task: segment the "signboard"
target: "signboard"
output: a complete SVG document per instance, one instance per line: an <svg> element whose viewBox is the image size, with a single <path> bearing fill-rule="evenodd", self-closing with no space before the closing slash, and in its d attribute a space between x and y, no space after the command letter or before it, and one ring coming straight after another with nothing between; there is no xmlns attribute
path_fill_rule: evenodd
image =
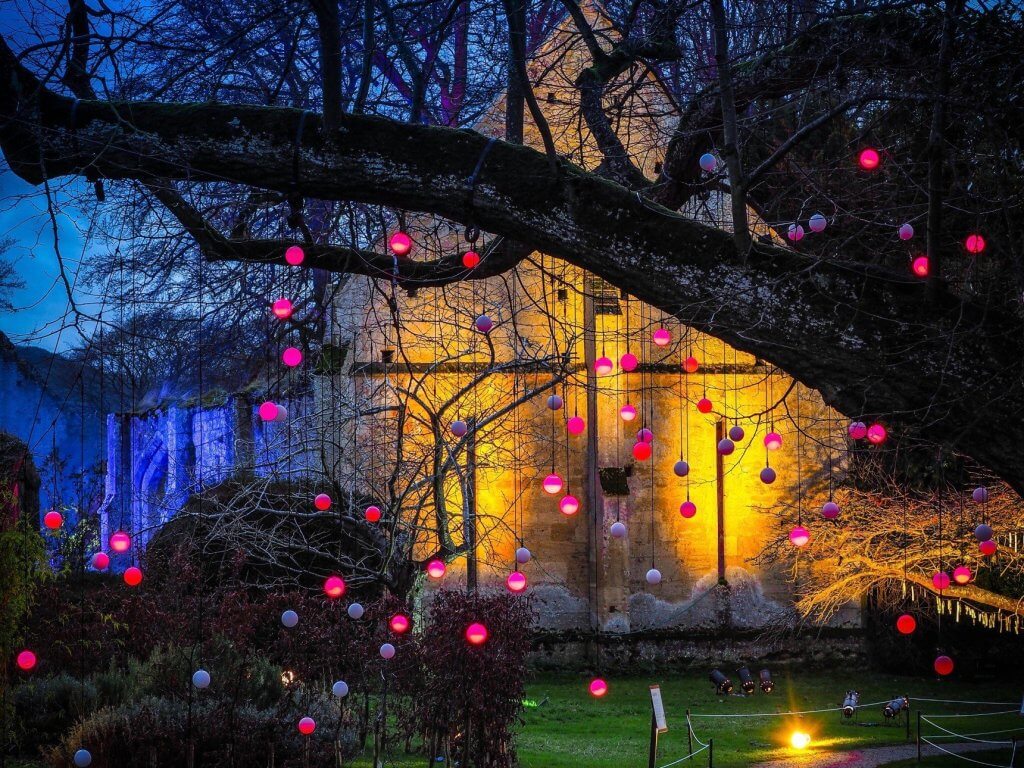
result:
<svg viewBox="0 0 1024 768"><path fill-rule="evenodd" d="M653 711L654 722L658 733L666 733L668 729L663 702L659 685L650 685L650 689Z"/></svg>

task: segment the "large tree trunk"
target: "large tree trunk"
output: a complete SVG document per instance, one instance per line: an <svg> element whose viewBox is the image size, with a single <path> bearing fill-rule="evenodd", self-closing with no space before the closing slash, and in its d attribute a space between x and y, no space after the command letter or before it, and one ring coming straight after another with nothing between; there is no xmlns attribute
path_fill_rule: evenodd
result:
<svg viewBox="0 0 1024 768"><path fill-rule="evenodd" d="M924 436L956 447L999 474L1019 491L1024 489L1024 385L1024 330L1020 321L940 289L926 305L923 286L903 275L847 261L819 260L782 248L756 243L743 266L729 234L666 210L630 190L562 161L554 176L547 157L527 147L496 142L480 168L470 209L467 183L489 140L473 131L405 124L375 117L344 115L336 132L322 133L319 118L309 115L296 179L293 174L293 144L300 115L297 110L237 105L79 102L72 130L72 101L43 89L4 46L0 53L0 146L15 173L34 185L52 177L90 173L113 179L224 181L285 192L293 188L303 197L385 204L474 224L580 266L692 326L773 363L821 393L826 401L850 416L868 415L915 428ZM372 259L350 258L351 251L311 247L309 266L377 275L380 265ZM439 269L452 281L466 276L452 268L455 256L436 265L402 261L399 279ZM230 258L273 260L272 243L230 242Z"/></svg>

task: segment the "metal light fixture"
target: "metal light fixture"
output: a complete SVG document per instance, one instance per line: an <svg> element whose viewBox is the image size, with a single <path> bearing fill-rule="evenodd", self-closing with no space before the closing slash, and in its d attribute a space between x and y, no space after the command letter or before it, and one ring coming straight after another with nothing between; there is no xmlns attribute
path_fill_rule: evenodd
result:
<svg viewBox="0 0 1024 768"><path fill-rule="evenodd" d="M767 668L760 670L759 674L760 682L760 686L763 693L770 694L774 688L774 683L770 672Z"/></svg>
<svg viewBox="0 0 1024 768"><path fill-rule="evenodd" d="M893 719L898 717L905 711L909 710L909 701L908 696L904 695L893 698L884 708L882 713L886 719Z"/></svg>
<svg viewBox="0 0 1024 768"><path fill-rule="evenodd" d="M855 690L848 690L843 701L842 712L843 717L848 719L853 718L859 705L859 693Z"/></svg>
<svg viewBox="0 0 1024 768"><path fill-rule="evenodd" d="M720 671L716 669L709 674L709 680L715 685L717 694L722 695L727 695L731 693L733 689L733 683Z"/></svg>
<svg viewBox="0 0 1024 768"><path fill-rule="evenodd" d="M737 674L741 682L741 690L746 695L752 695L756 689L756 684L752 674L747 666L742 666L737 670Z"/></svg>

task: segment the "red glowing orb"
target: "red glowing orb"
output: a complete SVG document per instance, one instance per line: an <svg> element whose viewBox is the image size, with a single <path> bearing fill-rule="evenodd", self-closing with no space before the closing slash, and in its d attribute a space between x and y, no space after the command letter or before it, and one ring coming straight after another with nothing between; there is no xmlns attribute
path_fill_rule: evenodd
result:
<svg viewBox="0 0 1024 768"><path fill-rule="evenodd" d="M37 658L33 651L27 650L23 650L17 655L16 660L17 666L24 671L28 671L34 668L37 662Z"/></svg>
<svg viewBox="0 0 1024 768"><path fill-rule="evenodd" d="M364 516L367 521L371 523L376 523L381 520L382 514L380 508L374 505L369 505L364 512Z"/></svg>
<svg viewBox="0 0 1024 768"><path fill-rule="evenodd" d="M481 259L478 253L472 250L464 252L462 259L463 266L467 269L472 269L479 265Z"/></svg>
<svg viewBox="0 0 1024 768"><path fill-rule="evenodd" d="M446 574L446 564L440 559L435 558L427 563L426 570L428 576L433 579L440 579Z"/></svg>
<svg viewBox="0 0 1024 768"><path fill-rule="evenodd" d="M289 367L294 367L299 365L302 361L303 357L301 352L298 348L292 347L287 347L282 353L282 362Z"/></svg>
<svg viewBox="0 0 1024 768"><path fill-rule="evenodd" d="M697 409L700 413L707 414L711 412L713 408L713 405L710 399L703 397L698 401L697 405Z"/></svg>
<svg viewBox="0 0 1024 768"><path fill-rule="evenodd" d="M689 355L683 362L682 366L685 372L691 374L697 372L699 368L699 361L694 357Z"/></svg>
<svg viewBox="0 0 1024 768"><path fill-rule="evenodd" d="M293 309L292 303L287 298L281 298L273 302L272 307L272 312L277 318L282 320L287 319L292 315Z"/></svg>
<svg viewBox="0 0 1024 768"><path fill-rule="evenodd" d="M518 594L525 590L527 586L527 578L522 572L514 571L506 578L506 587L510 592Z"/></svg>
<svg viewBox="0 0 1024 768"><path fill-rule="evenodd" d="M545 477L542 483L543 490L550 495L558 494L562 490L563 484L562 478L557 473L552 473Z"/></svg>
<svg viewBox="0 0 1024 768"><path fill-rule="evenodd" d="M858 163L862 169L870 171L877 169L881 161L881 156L877 150L869 147L862 150L858 156Z"/></svg>
<svg viewBox="0 0 1024 768"><path fill-rule="evenodd" d="M990 540L980 542L978 548L979 548L979 552L982 556L989 557L995 554L997 550L997 544L995 540L990 539Z"/></svg>
<svg viewBox="0 0 1024 768"><path fill-rule="evenodd" d="M691 519L696 515L697 511L696 504L689 500L687 500L680 505L679 512L684 519Z"/></svg>
<svg viewBox="0 0 1024 768"><path fill-rule="evenodd" d="M483 644L488 638L488 630L482 623L474 622L469 625L465 632L466 640L472 645L478 646Z"/></svg>
<svg viewBox="0 0 1024 768"><path fill-rule="evenodd" d="M125 531L117 531L110 536L109 541L110 549L117 553L123 553L128 551L131 545L131 538Z"/></svg>
<svg viewBox="0 0 1024 768"><path fill-rule="evenodd" d="M620 407L619 414L623 421L630 422L634 421L637 415L637 411L635 407L628 403Z"/></svg>
<svg viewBox="0 0 1024 768"><path fill-rule="evenodd" d="M954 662L949 656L941 655L934 660L934 668L936 673L942 676L946 676L952 673L954 668Z"/></svg>
<svg viewBox="0 0 1024 768"><path fill-rule="evenodd" d="M574 496L570 495L566 495L559 501L559 509L561 513L567 517L574 515L578 512L580 504L578 499Z"/></svg>
<svg viewBox="0 0 1024 768"><path fill-rule="evenodd" d="M911 267L912 270L915 275L923 278L928 276L930 267L929 258L925 255L919 255L912 260Z"/></svg>
<svg viewBox="0 0 1024 768"><path fill-rule="evenodd" d="M864 439L867 435L868 430L867 425L862 422L854 421L849 424L848 429L848 433L851 439L858 440Z"/></svg>
<svg viewBox="0 0 1024 768"><path fill-rule="evenodd" d="M307 736L312 734L316 728L316 724L313 718L307 716L300 719L298 725L298 729L300 733Z"/></svg>
<svg viewBox="0 0 1024 768"><path fill-rule="evenodd" d="M137 567L133 566L126 569L123 575L124 582L131 587L136 587L142 582L143 576L142 571Z"/></svg>
<svg viewBox="0 0 1024 768"><path fill-rule="evenodd" d="M46 513L43 520L45 527L51 530L59 529L63 523L63 516L59 512L52 510Z"/></svg>
<svg viewBox="0 0 1024 768"><path fill-rule="evenodd" d="M325 493L320 493L314 499L314 505L317 510L322 511L326 511L330 509L332 502L331 497Z"/></svg>
<svg viewBox="0 0 1024 768"><path fill-rule="evenodd" d="M623 371L630 372L634 371L637 367L639 363L638 358L631 353L627 352L620 357L620 366Z"/></svg>
<svg viewBox="0 0 1024 768"><path fill-rule="evenodd" d="M953 580L959 585L967 585L971 580L973 575L970 567L963 565L954 569L953 574Z"/></svg>
<svg viewBox="0 0 1024 768"><path fill-rule="evenodd" d="M951 581L949 574L943 571L937 571L932 578L933 585L938 591L943 591L949 588Z"/></svg>
<svg viewBox="0 0 1024 768"><path fill-rule="evenodd" d="M964 242L965 249L974 256L984 251L986 244L984 237L980 234L975 233L967 236Z"/></svg>
<svg viewBox="0 0 1024 768"><path fill-rule="evenodd" d="M867 438L870 443L874 445L879 445L887 441L888 434L886 429L882 424L874 423L868 427L867 434Z"/></svg>
<svg viewBox="0 0 1024 768"><path fill-rule="evenodd" d="M390 618L389 623L390 629L396 634L403 634L409 630L411 623L409 617L401 613L397 613Z"/></svg>
<svg viewBox="0 0 1024 768"><path fill-rule="evenodd" d="M404 232L398 231L393 234L389 241L389 248L396 256L405 256L410 252L412 244L410 236Z"/></svg>
<svg viewBox="0 0 1024 768"><path fill-rule="evenodd" d="M102 551L94 553L91 562L93 568L100 571L105 570L109 567L110 559L108 555Z"/></svg>
<svg viewBox="0 0 1024 768"><path fill-rule="evenodd" d="M635 459L639 461L645 461L651 458L652 452L651 444L646 442L636 442L632 448L632 452Z"/></svg>
<svg viewBox="0 0 1024 768"><path fill-rule="evenodd" d="M285 260L287 264L294 266L300 265L304 260L304 251L299 245L292 245L285 250Z"/></svg>
<svg viewBox="0 0 1024 768"><path fill-rule="evenodd" d="M910 635L916 630L917 624L915 617L910 614L902 614L897 618L896 627L899 632L904 635Z"/></svg>
<svg viewBox="0 0 1024 768"><path fill-rule="evenodd" d="M599 376L606 376L611 374L614 369L614 365L611 360L611 359L605 356L601 356L595 360L594 365L595 373Z"/></svg>
<svg viewBox="0 0 1024 768"><path fill-rule="evenodd" d="M652 335L652 340L654 344L660 347L665 347L670 343L671 337L670 332L664 328L657 328Z"/></svg>
<svg viewBox="0 0 1024 768"><path fill-rule="evenodd" d="M325 593L329 598L334 599L340 598L345 594L346 588L345 582L340 576L332 575L325 579L323 587Z"/></svg>
<svg viewBox="0 0 1024 768"><path fill-rule="evenodd" d="M574 416L567 420L567 430L570 434L577 435L582 434L585 430L586 426L585 421L582 417Z"/></svg>
<svg viewBox="0 0 1024 768"><path fill-rule="evenodd" d="M589 685L589 693L596 698L600 698L607 694L608 688L606 681L600 678L594 678Z"/></svg>

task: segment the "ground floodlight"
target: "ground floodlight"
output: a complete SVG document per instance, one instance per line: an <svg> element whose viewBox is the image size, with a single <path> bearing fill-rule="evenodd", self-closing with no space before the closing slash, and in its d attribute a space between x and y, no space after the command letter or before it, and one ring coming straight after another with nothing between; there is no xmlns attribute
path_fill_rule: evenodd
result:
<svg viewBox="0 0 1024 768"><path fill-rule="evenodd" d="M709 680L715 685L717 694L722 695L727 695L731 693L733 689L733 683L720 671L716 669L709 674Z"/></svg>
<svg viewBox="0 0 1024 768"><path fill-rule="evenodd" d="M848 690L843 700L842 713L845 718L851 718L854 716L859 705L859 693L855 690Z"/></svg>
<svg viewBox="0 0 1024 768"><path fill-rule="evenodd" d="M737 674L741 682L741 690L746 695L750 695L754 693L756 689L756 683L748 667L742 666L737 670Z"/></svg>
<svg viewBox="0 0 1024 768"><path fill-rule="evenodd" d="M761 691L766 694L770 694L774 688L774 683L770 671L767 669L762 669L759 673Z"/></svg>
<svg viewBox="0 0 1024 768"><path fill-rule="evenodd" d="M908 696L904 695L893 698L883 709L883 714L886 719L893 719L897 717L903 712L909 709L909 701Z"/></svg>

